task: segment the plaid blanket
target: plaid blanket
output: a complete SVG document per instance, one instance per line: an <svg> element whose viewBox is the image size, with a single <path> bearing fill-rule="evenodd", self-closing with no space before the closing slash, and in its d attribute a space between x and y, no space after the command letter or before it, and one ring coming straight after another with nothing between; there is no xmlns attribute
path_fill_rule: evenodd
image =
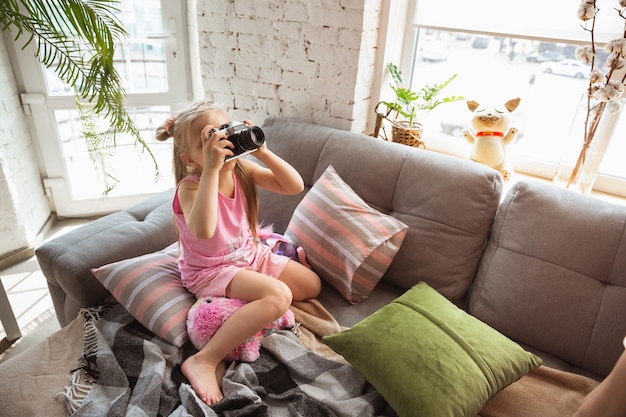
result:
<svg viewBox="0 0 626 417"><path fill-rule="evenodd" d="M280 331L262 340L261 358L252 363L232 362L226 370L222 383L224 399L210 408L199 399L189 385L174 381L173 371L182 358L181 350L157 337L142 326L118 303L104 308L84 310L88 319L85 325L83 366L72 372L72 382L65 392L68 416L168 416L172 417L302 416L396 416L386 402L360 374L349 365L327 359L308 350L293 332Z"/></svg>
<svg viewBox="0 0 626 417"><path fill-rule="evenodd" d="M293 333L282 330L262 340L262 353L260 359L252 363L232 363L227 370L222 383L225 399L213 407L221 415L236 417L243 416L333 416L341 417L356 416L396 416L385 401L363 377L351 366L328 360L313 353L304 347Z"/></svg>
<svg viewBox="0 0 626 417"><path fill-rule="evenodd" d="M83 366L72 371L72 384L65 390L66 403L68 414L77 417L86 416L168 416L178 407L179 401L178 388L171 377L174 366L180 361L181 353L179 349L159 338L142 326L118 303L107 306L82 310L86 318L84 333Z"/></svg>

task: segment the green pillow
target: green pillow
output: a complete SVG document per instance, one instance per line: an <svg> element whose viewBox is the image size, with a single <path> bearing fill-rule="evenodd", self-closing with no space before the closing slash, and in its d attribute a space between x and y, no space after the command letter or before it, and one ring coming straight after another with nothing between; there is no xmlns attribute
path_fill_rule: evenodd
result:
<svg viewBox="0 0 626 417"><path fill-rule="evenodd" d="M325 343L351 363L377 389L399 416L475 417L486 402L500 390L542 364L541 359L525 350L502 334L457 307L425 283L419 283L400 297L349 329L321 339Z"/></svg>

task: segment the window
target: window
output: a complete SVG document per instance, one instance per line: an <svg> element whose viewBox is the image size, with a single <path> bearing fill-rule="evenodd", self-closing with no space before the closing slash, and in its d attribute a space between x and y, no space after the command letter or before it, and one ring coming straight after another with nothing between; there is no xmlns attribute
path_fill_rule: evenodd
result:
<svg viewBox="0 0 626 417"><path fill-rule="evenodd" d="M170 105L188 102L192 94L191 80L192 66L200 64L187 59L189 53L186 27L187 2L170 2L163 0L123 0L120 4L120 16L129 34L127 41L117 46L114 57L116 66L124 82L127 109L139 129L141 136L149 145L158 164L160 176L156 177L154 162L130 137L119 137L115 148L106 159L108 173L119 181L113 190L103 199L106 183L101 170L96 170L87 152L86 142L83 137L72 89L67 86L50 70L39 64L31 45L22 51L20 43L13 46L16 54L15 72L23 86L22 99L28 109L41 170L54 211L61 217L97 215L119 210L143 199L148 195L174 186L171 170L172 142L157 142L154 138L155 128L164 122L171 112Z"/></svg>
<svg viewBox="0 0 626 417"><path fill-rule="evenodd" d="M407 66L411 89L418 90L423 86L442 82L456 72L457 78L443 91L442 96L457 95L480 102L502 104L510 98L521 97L521 104L512 114L515 126L521 131L516 141L507 148L509 158L517 171L552 179L562 157L567 150L578 152L583 135L581 107L588 84L589 67L573 59L577 45L589 44L589 33L582 29L576 15L578 4L569 0L556 0L549 2L535 0L513 3L494 0L464 1L416 0L409 33L403 41L411 44L401 61L412 63ZM471 115L464 101L441 105L429 114L425 124L424 137L428 148L459 155L466 155L470 147L460 135L461 128L468 127ZM595 189L626 196L626 119L620 116L611 142L602 163ZM596 31L596 42L604 42L622 36L624 23L615 10L617 1L600 0ZM603 49L598 51L596 66L603 67L607 55Z"/></svg>

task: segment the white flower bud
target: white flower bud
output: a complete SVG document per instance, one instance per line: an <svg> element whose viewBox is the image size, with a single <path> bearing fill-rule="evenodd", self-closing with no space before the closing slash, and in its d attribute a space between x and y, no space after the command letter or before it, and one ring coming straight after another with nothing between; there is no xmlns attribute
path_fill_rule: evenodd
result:
<svg viewBox="0 0 626 417"><path fill-rule="evenodd" d="M626 50L626 39L622 38L618 38L620 39L614 39L608 42L605 46L605 50L609 53L617 54L622 53Z"/></svg>
<svg viewBox="0 0 626 417"><path fill-rule="evenodd" d="M614 88L606 88L607 96L609 99L610 100L616 98L620 95L620 91Z"/></svg>
<svg viewBox="0 0 626 417"><path fill-rule="evenodd" d="M600 84L596 83L591 85L590 88L589 95L593 97L596 92L600 89Z"/></svg>
<svg viewBox="0 0 626 417"><path fill-rule="evenodd" d="M618 80L610 80L607 82L607 86L610 86L611 88L616 90L621 93L624 89L624 86L622 82Z"/></svg>
<svg viewBox="0 0 626 417"><path fill-rule="evenodd" d="M592 47L590 46L580 46L576 49L575 53L576 59L586 64L589 64L593 62L594 58L594 52Z"/></svg>
<svg viewBox="0 0 626 417"><path fill-rule="evenodd" d="M593 4L587 1L583 0L580 5L578 11L578 18L583 21L586 21L594 18L596 14L596 10Z"/></svg>
<svg viewBox="0 0 626 417"><path fill-rule="evenodd" d="M600 83L604 81L605 79L605 74L599 69L596 68L590 73L589 80L592 83Z"/></svg>
<svg viewBox="0 0 626 417"><path fill-rule="evenodd" d="M605 102L609 100L609 98L607 94L607 91L603 88L599 88L592 93L592 97L600 101L601 101Z"/></svg>
<svg viewBox="0 0 626 417"><path fill-rule="evenodd" d="M623 68L626 63L626 62L623 57L619 57L613 54L611 54L607 59L607 65L609 68L617 70Z"/></svg>

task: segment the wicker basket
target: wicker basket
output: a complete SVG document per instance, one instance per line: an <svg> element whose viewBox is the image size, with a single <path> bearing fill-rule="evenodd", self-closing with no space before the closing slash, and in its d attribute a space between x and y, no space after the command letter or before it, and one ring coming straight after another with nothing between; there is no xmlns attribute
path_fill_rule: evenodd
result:
<svg viewBox="0 0 626 417"><path fill-rule="evenodd" d="M385 140L389 140L385 127L385 121L391 124L392 129L391 140L395 142L418 148L427 149L422 139L423 126L417 122L413 122L411 128L409 128L409 121L397 121L390 117L392 110L386 109L385 113L379 111L380 105L385 103L381 101L376 105L375 110L376 118L375 129L371 136L377 137L381 137Z"/></svg>
<svg viewBox="0 0 626 417"><path fill-rule="evenodd" d="M422 139L423 127L419 122L413 122L411 127L409 127L409 121L392 121L392 141L399 143L418 148L426 149L425 144Z"/></svg>

